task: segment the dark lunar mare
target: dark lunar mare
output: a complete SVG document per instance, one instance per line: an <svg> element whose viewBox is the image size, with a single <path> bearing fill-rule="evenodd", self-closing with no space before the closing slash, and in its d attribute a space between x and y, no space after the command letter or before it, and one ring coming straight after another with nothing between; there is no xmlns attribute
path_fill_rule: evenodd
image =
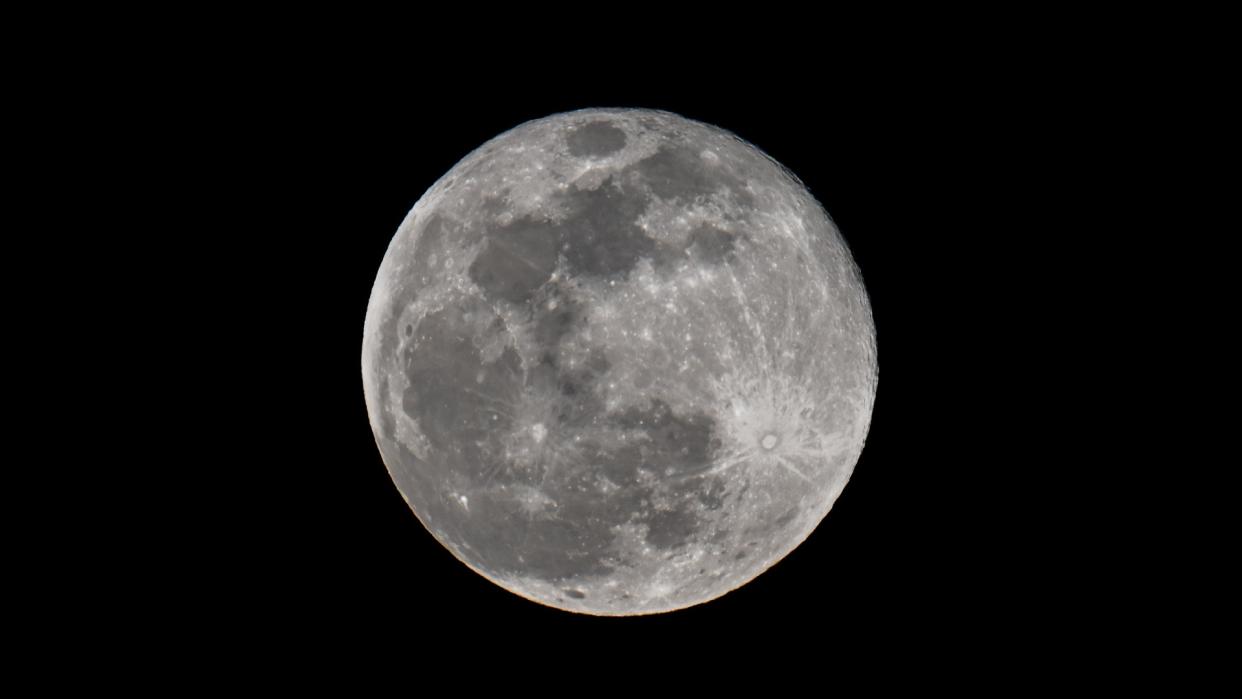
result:
<svg viewBox="0 0 1242 699"><path fill-rule="evenodd" d="M417 341L408 344L403 356L408 383L402 402L402 411L416 420L433 450L453 464L453 473L474 479L481 475L483 462L501 448L496 434L510 427L512 420L510 408L519 398L522 382L521 362L513 348L507 346L495 361L485 362L472 338L478 335L480 327L503 325L503 321L481 302L449 307L429 314L419 323Z"/></svg>
<svg viewBox="0 0 1242 699"><path fill-rule="evenodd" d="M671 250L646 234L637 222L650 206L650 192L666 199L688 202L724 189L744 203L753 200L743 181L725 170L713 171L705 167L693 149L664 146L654 154L607 179L593 190L573 187L558 196L558 207L568 212L562 220L552 221L530 216L484 230L486 246L469 268L469 275L489 299L520 303L530 300L539 288L550 279L558 261L558 253L564 256L571 274L594 278L624 280L644 257L662 266L670 260L682 258L688 250L705 264L722 264L732 252L737 234L704 225L692 233L686 247Z"/></svg>
<svg viewBox="0 0 1242 699"><path fill-rule="evenodd" d="M555 361L540 361L524 372L513 349L507 347L495 361L484 361L472 339L483 328L500 320L482 302L458 304L427 315L416 330L416 341L408 345L404 358L409 386L402 407L419 424L431 447L429 459L420 460L402 446L398 457L414 494L441 492L440 497L416 503L471 562L493 572L530 575L552 581L607 574L618 562L614 528L628 522L645 525L646 542L657 549L674 550L686 545L701 524L695 505L719 508L724 493L718 479L704 477L719 446L713 418L705 413L678 415L663 400L653 399L646 405L608 414L596 394L599 377L609 369L602 351L589 352L583 366L574 371L558 368ZM522 391L554 394L558 424L549 426L554 438L569 444L571 433L584 437L566 466L535 483L531 474L504 462L502 440L515 424L508 406L517 405ZM550 346L546 357L553 358L556 344L583 309L569 300L565 306L535 316L533 328ZM521 486L537 488L555 502L555 518L534 513L514 495ZM446 482L468 497L469 509L458 506L441 493ZM659 490L675 505L660 510L652 506ZM615 484L609 493L599 488L601 475ZM595 424L607 425L610 433L592 429ZM619 442L614 435L619 431L628 437Z"/></svg>
<svg viewBox="0 0 1242 699"><path fill-rule="evenodd" d="M578 127L570 131L566 137L567 146L570 154L580 157L600 157L608 155L620 150L626 145L627 139L624 131L613 124L608 120L597 120Z"/></svg>

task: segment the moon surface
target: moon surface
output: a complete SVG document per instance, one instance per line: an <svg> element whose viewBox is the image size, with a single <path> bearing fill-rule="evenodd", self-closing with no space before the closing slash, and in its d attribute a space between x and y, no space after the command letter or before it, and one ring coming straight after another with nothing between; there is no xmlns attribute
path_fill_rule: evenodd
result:
<svg viewBox="0 0 1242 699"><path fill-rule="evenodd" d="M824 518L850 477L868 432L878 377L873 319L859 271L830 217L796 177L752 145L721 129L658 110L590 109L529 121L493 139L461 160L420 198L395 234L375 278L365 319L362 365L365 398L376 441L395 485L426 529L460 561L507 591L559 609L598 615L656 614L705 602L747 583L796 548Z"/></svg>

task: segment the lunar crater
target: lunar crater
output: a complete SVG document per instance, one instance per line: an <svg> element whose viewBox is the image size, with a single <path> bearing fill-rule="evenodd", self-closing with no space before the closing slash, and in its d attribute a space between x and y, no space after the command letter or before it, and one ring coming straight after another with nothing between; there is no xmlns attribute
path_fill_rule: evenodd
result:
<svg viewBox="0 0 1242 699"><path fill-rule="evenodd" d="M753 147L728 133L663 112L640 110L585 110L523 124L469 155L420 199L392 240L373 287L362 340L364 388L378 447L398 489L427 529L464 563L511 592L562 609L602 615L654 613L701 603L742 585L787 554L823 519L851 473L865 440L876 383L874 328L860 276L831 221L797 179Z"/></svg>

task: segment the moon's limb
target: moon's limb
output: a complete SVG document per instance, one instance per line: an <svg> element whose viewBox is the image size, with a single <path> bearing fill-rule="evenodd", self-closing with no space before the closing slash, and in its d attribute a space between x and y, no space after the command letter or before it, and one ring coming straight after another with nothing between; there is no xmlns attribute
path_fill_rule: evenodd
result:
<svg viewBox="0 0 1242 699"><path fill-rule="evenodd" d="M660 111L585 110L523 124L471 153L421 198L395 235L375 281L364 329L362 377L377 442L396 485L425 526L464 563L505 588L546 605L595 614L653 613L698 604L740 586L783 557L810 534L843 488L864 445L877 381L873 321L859 273L832 222L797 179L752 146L720 130Z"/></svg>

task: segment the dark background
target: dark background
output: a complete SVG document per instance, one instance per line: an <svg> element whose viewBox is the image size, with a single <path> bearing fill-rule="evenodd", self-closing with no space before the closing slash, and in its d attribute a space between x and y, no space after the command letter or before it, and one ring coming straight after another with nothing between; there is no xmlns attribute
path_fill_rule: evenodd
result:
<svg viewBox="0 0 1242 699"><path fill-rule="evenodd" d="M211 238L206 255L222 263L205 294L204 321L219 331L204 339L221 367L228 408L216 417L206 478L219 494L197 526L199 547L176 579L207 592L192 605L211 622L224 619L240 640L300 645L354 638L409 643L422 638L487 652L521 653L538 639L554 639L560 654L604 648L713 657L717 664L738 653L768 656L848 647L869 652L1005 658L1043 626L1065 577L1045 563L1056 514L1036 506L1050 497L1041 430L1031 431L1032 403L1056 381L1039 358L1055 351L1042 331L1057 313L1046 292L1028 286L1025 275L1045 262L1030 243L1047 220L1038 200L1073 196L1058 186L1056 109L1040 99L1044 79L1020 63L995 66L973 60L897 61L859 54L839 62L807 62L794 72L742 65L722 71L670 57L684 71L580 66L552 71L461 70L438 79L429 70L374 70L365 62L262 63L213 86L213 100L184 95L171 111L188 116L189 155L213 187L196 201ZM361 332L373 278L396 227L425 190L467 153L495 135L533 118L595 105L658 108L731 130L794 171L833 217L861 269L875 316L880 377L870 434L852 478L828 516L804 544L757 579L711 603L663 615L609 619L570 614L529 602L490 583L461 564L423 528L393 486L371 435L360 378Z"/></svg>
<svg viewBox="0 0 1242 699"><path fill-rule="evenodd" d="M11 597L15 611L32 613L38 633L13 635L55 661L41 680L100 676L80 669L69 648L126 677L172 667L179 687L215 677L237 688L245 668L293 667L267 676L316 680L351 654L385 649L415 691L447 677L463 692L491 674L514 693L552 689L574 675L596 681L571 687L596 693L622 680L809 677L812 690L860 669L871 684L944 675L977 679L990 668L1021 682L1097 666L1122 635L1158 654L1185 635L1147 641L1152 607L1177 608L1186 598L1139 586L1182 571L1151 551L1161 543L1184 547L1170 504L1198 500L1175 489L1184 454L1143 472L1125 450L1144 451L1159 436L1193 444L1204 429L1171 429L1169 415L1198 413L1188 401L1153 398L1151 389L1199 380L1198 362L1135 356L1161 339L1197 350L1185 309L1201 302L1173 277L1216 255L1214 246L1184 242L1198 205L1149 221L1195 168L1159 156L1226 153L1201 122L1228 112L1192 98L1229 94L1205 67L1224 64L1202 21L1180 27L1163 15L991 14L883 8L880 22L845 22L794 8L720 7L679 27L669 7L602 6L602 13L471 7L451 18L440 4L412 18L345 17L335 8L175 17L107 8L12 22L7 79L12 204L34 220L11 226L8 270L36 273L10 295L11 345L35 356L10 363L10 374L43 383L44 405L15 396L14 409L51 428L31 458L13 454L9 475L40 474L49 488L6 490L12 504L49 494L10 528L13 547L38 552L8 574L39 589ZM861 269L877 322L880 378L869 438L851 481L817 532L770 571L717 601L665 615L615 619L578 616L529 603L475 575L431 539L393 487L370 434L359 373L363 317L374 274L397 226L422 193L471 149L528 119L599 105L661 108L731 130L797 173L836 221ZM1135 483L1173 492L1136 495ZM1191 264L1168 259L1189 248ZM1176 35L1198 46L1183 54ZM1119 565L1131 548L1137 567Z"/></svg>

